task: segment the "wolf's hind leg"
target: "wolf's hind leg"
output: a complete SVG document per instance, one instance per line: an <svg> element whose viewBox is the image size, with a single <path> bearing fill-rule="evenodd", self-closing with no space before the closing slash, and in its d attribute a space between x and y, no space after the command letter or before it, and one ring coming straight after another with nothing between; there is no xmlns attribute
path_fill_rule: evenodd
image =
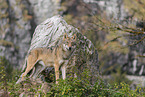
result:
<svg viewBox="0 0 145 97"><path fill-rule="evenodd" d="M39 65L37 66L36 67L36 71L34 75L33 74L33 79L36 79L36 76L37 78L39 74L44 70L45 70L46 67L43 61L39 61ZM41 65L40 66L40 64L41 64Z"/></svg>
<svg viewBox="0 0 145 97"><path fill-rule="evenodd" d="M25 71L22 76L22 81L25 75L26 77L27 73L29 73L29 72L34 66L38 61L37 59L32 59L34 58L30 59L30 57L27 61L27 67Z"/></svg>
<svg viewBox="0 0 145 97"><path fill-rule="evenodd" d="M33 67L32 72L30 76L28 77L31 78L32 77L35 71L35 65L34 68Z"/></svg>

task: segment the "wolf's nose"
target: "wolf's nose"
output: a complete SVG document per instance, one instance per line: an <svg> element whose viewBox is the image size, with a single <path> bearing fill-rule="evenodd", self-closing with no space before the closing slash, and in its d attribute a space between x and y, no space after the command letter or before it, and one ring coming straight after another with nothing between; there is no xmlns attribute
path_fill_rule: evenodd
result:
<svg viewBox="0 0 145 97"><path fill-rule="evenodd" d="M71 47L69 47L69 50L71 50Z"/></svg>

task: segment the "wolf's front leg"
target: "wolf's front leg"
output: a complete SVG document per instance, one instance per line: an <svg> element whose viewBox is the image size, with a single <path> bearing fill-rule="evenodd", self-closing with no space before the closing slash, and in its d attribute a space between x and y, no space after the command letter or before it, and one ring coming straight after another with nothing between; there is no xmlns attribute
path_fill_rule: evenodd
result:
<svg viewBox="0 0 145 97"><path fill-rule="evenodd" d="M56 64L54 65L55 69L55 74L56 80L56 84L58 84L59 74L59 68L58 64Z"/></svg>
<svg viewBox="0 0 145 97"><path fill-rule="evenodd" d="M62 78L65 79L66 77L66 65L64 63L61 68L62 72Z"/></svg>

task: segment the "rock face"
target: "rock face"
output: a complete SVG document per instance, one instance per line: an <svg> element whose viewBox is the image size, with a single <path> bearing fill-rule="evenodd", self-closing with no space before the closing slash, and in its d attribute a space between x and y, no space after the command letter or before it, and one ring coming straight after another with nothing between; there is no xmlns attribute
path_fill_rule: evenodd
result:
<svg viewBox="0 0 145 97"><path fill-rule="evenodd" d="M0 56L2 56L6 57L6 59L10 61L12 65L17 66L21 68L24 62L24 59L27 54L27 51L30 50L36 47L31 44L31 48L30 45L31 41L34 30L36 26L36 25L40 24L38 27L36 29L35 33L43 26L44 20L53 16L56 14L58 14L58 10L61 5L62 1L66 1L64 0L1 0L0 3ZM123 71L127 71L128 74L139 75L145 75L145 65L144 58L136 59L135 60L134 56L139 55L145 55L144 42L141 42L137 47L133 47L129 48L129 53L125 55L119 54L110 54L110 58L113 60L109 60L107 65L105 66L112 66L112 64L120 64L123 66L121 66ZM80 0L90 5L91 11L94 14L96 14L98 10L100 13L105 12L109 18L110 17L119 18L121 21L125 16L126 18L126 14L124 11L123 4L123 0ZM73 13L76 13L77 8L78 9L80 10L78 6L73 11ZM52 28L51 24L47 26L51 28ZM136 39L140 39L140 37L135 37ZM48 38L52 38L49 36L45 37ZM72 7L69 11L73 9L73 7ZM76 0L77 2L79 2L79 0ZM43 22L41 25L40 22ZM62 34L64 33L60 33L60 35ZM67 12L63 13L66 14ZM86 43L83 44L87 45ZM76 1L72 0L74 2ZM83 14L85 13L84 11ZM33 40L34 42L34 37Z"/></svg>
<svg viewBox="0 0 145 97"><path fill-rule="evenodd" d="M60 1L62 0L29 0L30 3L32 7L33 11L35 14L35 16L34 16L36 24L39 24L46 20L46 19L51 17L57 14L58 14L58 9L60 6Z"/></svg>
<svg viewBox="0 0 145 97"><path fill-rule="evenodd" d="M31 38L32 30L33 32L33 27L30 26L33 24L33 19L31 14L33 14L31 10L27 10L32 8L30 6L26 1L18 2L14 1L16 0L2 0L0 3L3 6L0 6L0 41L0 56L4 56L14 65L18 65L22 64L22 61L25 56L29 46Z"/></svg>
<svg viewBox="0 0 145 97"><path fill-rule="evenodd" d="M105 12L108 17L110 18L121 19L119 20L125 19L123 18L127 15L124 13L126 13L124 9L123 0L82 0L86 3L89 4L93 4L94 5L95 4L96 6L97 7L93 6L92 11L93 9L94 11L93 10L93 14L96 9L97 12L99 7L99 11Z"/></svg>

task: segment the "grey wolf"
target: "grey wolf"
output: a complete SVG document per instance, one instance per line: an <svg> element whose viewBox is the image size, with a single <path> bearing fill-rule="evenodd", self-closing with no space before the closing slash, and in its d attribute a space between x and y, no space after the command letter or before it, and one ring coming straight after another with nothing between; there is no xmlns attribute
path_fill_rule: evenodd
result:
<svg viewBox="0 0 145 97"><path fill-rule="evenodd" d="M21 78L22 76L22 81L23 81L25 76L31 71L29 70L32 70L37 62L41 61L42 67L40 71L36 73L40 73L45 69L47 68L45 67L54 67L55 71L56 84L58 83L59 75L59 68L61 67L62 74L62 78L65 79L66 77L66 71L67 65L71 56L73 53L76 47L76 33L74 36L70 37L65 33L63 37L63 39L61 43L55 47L49 47L51 48L46 47L36 48L30 51L30 52L27 59L26 60L27 66L25 71L22 75Z"/></svg>

